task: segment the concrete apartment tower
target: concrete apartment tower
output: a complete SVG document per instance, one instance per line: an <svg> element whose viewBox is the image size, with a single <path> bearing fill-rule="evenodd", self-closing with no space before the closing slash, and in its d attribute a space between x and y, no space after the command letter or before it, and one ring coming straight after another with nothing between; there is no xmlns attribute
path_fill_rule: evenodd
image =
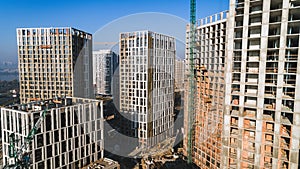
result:
<svg viewBox="0 0 300 169"><path fill-rule="evenodd" d="M197 23L195 32L196 38L194 61L195 67L195 93L194 97L195 109L194 120L193 133L191 138L192 158L193 163L203 169L220 168L221 164L222 148L222 141L221 137L222 133L223 115L224 104L225 82L224 74L225 66L226 30L227 12L222 12L202 19L200 19ZM189 129L188 118L188 101L188 90L189 85L187 80L186 82L185 88L184 127L185 131L184 134L184 155L188 155L188 135ZM190 27L187 25L186 40L187 49L186 52L186 74L189 74L189 65L190 47L189 43L190 35Z"/></svg>
<svg viewBox="0 0 300 169"><path fill-rule="evenodd" d="M183 91L184 89L184 83L185 67L185 61L183 60L176 59L175 62L175 91Z"/></svg>
<svg viewBox="0 0 300 169"><path fill-rule="evenodd" d="M93 98L92 69L92 35L88 33L70 27L60 28L49 28L18 28L17 31L18 58L19 62L20 99L23 104L31 101L47 99L51 99L55 97L61 97L72 96L88 98Z"/></svg>
<svg viewBox="0 0 300 169"><path fill-rule="evenodd" d="M300 61L299 57L300 51L299 45L300 23L300 0L230 0L230 8L227 27L227 35L228 41L225 76L226 80L225 105L223 139L223 168L271 168L294 169L298 168L299 163L300 117Z"/></svg>
<svg viewBox="0 0 300 169"><path fill-rule="evenodd" d="M120 102L120 111L131 116L131 120L131 130L128 134L139 139L139 147L147 147L155 145L172 136L173 132L174 87L175 46L175 39L172 37L148 31L135 31L137 32L121 33L120 36Z"/></svg>
<svg viewBox="0 0 300 169"><path fill-rule="evenodd" d="M3 137L2 141L3 151L3 164L14 164L14 158L9 158L10 134L14 134L17 141L15 144L16 150L19 150L22 145L39 118L42 111L46 110L46 114L36 134L26 150L24 151L30 153L30 169L53 168L60 168L71 169L84 167L91 162L103 158L104 151L103 134L103 101L71 97L67 97L63 99L58 99L42 100L39 102L31 102L26 104L14 105L11 107L1 108L2 133Z"/></svg>
<svg viewBox="0 0 300 169"><path fill-rule="evenodd" d="M100 50L98 51L93 51L93 82L95 89L95 93L97 94L108 95L112 95L113 93L113 76L119 64L118 55L113 52L114 51L108 50Z"/></svg>

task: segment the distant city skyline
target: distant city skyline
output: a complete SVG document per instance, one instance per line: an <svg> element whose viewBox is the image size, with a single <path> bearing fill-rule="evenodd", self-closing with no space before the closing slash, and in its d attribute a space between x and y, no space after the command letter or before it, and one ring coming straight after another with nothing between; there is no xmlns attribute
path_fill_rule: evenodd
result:
<svg viewBox="0 0 300 169"><path fill-rule="evenodd" d="M82 2L78 0L68 0L60 1L56 0L50 1L43 1L31 0L25 1L12 0L8 1L0 1L0 21L2 26L0 28L0 36L2 37L0 41L0 61L8 61L17 62L16 28L35 27L46 27L71 26L75 28L80 29L93 34L99 29L105 26L116 19L133 14L147 12L155 12L168 14L176 16L185 20L188 22L189 18L189 1L176 0L172 1L146 0L142 2L136 0L126 1L117 0L113 1L105 0L100 1L92 0ZM219 11L228 10L228 1L220 0L216 0L212 1L197 1L197 18L201 18L218 12ZM157 22L156 26L160 26L160 22Z"/></svg>

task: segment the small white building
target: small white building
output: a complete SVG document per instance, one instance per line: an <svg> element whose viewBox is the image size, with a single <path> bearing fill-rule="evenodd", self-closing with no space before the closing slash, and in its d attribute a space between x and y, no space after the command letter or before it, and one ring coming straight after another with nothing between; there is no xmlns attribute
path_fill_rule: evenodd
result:
<svg viewBox="0 0 300 169"><path fill-rule="evenodd" d="M102 158L98 160L94 162L93 162L87 166L82 168L83 169L120 169L120 164L118 162L111 159L106 158Z"/></svg>

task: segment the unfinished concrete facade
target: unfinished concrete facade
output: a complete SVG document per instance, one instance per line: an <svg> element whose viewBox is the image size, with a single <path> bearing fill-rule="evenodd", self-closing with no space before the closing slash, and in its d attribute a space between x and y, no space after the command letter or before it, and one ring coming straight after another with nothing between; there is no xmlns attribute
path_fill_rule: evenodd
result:
<svg viewBox="0 0 300 169"><path fill-rule="evenodd" d="M71 96L89 98L93 98L92 69L92 35L88 33L72 28L67 27L65 28L21 28L17 29L17 37L18 53L19 69L20 97L21 103L26 103L32 101L44 99L51 99L55 97L62 97Z"/></svg>
<svg viewBox="0 0 300 169"><path fill-rule="evenodd" d="M223 110L225 83L224 77L225 61L226 33L226 22L227 12L223 12L201 19L197 22L196 33L195 56L194 60L195 66L195 84L196 90L194 99L195 107L195 113L194 117L195 121L193 128L192 143L192 159L195 164L201 168L205 168L209 169L214 168L220 168L221 162L222 138L221 140L223 117ZM187 155L188 139L188 99L185 99L185 109L184 126L185 130L184 141L184 149L185 155ZM187 30L187 44L186 56L187 66L186 73L189 73L188 67L189 59L189 44L190 30L188 25ZM185 92L185 98L188 98L188 92ZM186 91L188 91L188 85L186 85Z"/></svg>
<svg viewBox="0 0 300 169"><path fill-rule="evenodd" d="M223 168L251 168L294 169L298 168L299 160L300 120L300 75L299 58L300 50L299 46L300 24L300 1L296 0L230 0L230 8L228 20L228 43L226 63L226 83L223 142Z"/></svg>
<svg viewBox="0 0 300 169"><path fill-rule="evenodd" d="M140 147L147 147L155 145L172 136L174 123L173 117L174 105L174 83L175 49L175 39L172 37L148 31L136 31L138 32L121 33L120 36L120 105L120 111L129 114L131 122L130 127L131 131L126 133L130 136L136 137L138 138Z"/></svg>
<svg viewBox="0 0 300 169"><path fill-rule="evenodd" d="M98 51L93 51L93 83L95 87L95 94L112 95L113 89L113 76L117 68L119 60L118 59L118 55L113 52L114 51L108 50L100 50Z"/></svg>
<svg viewBox="0 0 300 169"><path fill-rule="evenodd" d="M46 110L47 112L45 117L41 124L40 128L32 141L29 145L28 151L30 154L30 168L34 169L49 168L64 168L69 169L80 168L103 157L104 150L103 135L103 105L102 101L72 97L63 99L44 100L40 102L31 102L27 104L15 105L9 108L1 108L1 114L3 141L3 164L14 164L14 159L9 157L9 135L13 133L19 141L14 144L18 150L22 144L39 117L41 111Z"/></svg>

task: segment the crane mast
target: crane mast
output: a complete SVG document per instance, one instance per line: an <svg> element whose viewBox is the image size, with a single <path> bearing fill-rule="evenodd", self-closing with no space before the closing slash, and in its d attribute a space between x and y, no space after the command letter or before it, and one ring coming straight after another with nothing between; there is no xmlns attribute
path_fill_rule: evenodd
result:
<svg viewBox="0 0 300 169"><path fill-rule="evenodd" d="M190 47L189 56L189 69L188 78L189 86L188 84L189 89L188 94L188 134L187 157L187 161L190 165L192 163L192 159L193 141L194 126L195 108L194 100L195 94L195 76L194 55L195 42L196 16L196 0L190 0L190 11L189 38L189 49Z"/></svg>

